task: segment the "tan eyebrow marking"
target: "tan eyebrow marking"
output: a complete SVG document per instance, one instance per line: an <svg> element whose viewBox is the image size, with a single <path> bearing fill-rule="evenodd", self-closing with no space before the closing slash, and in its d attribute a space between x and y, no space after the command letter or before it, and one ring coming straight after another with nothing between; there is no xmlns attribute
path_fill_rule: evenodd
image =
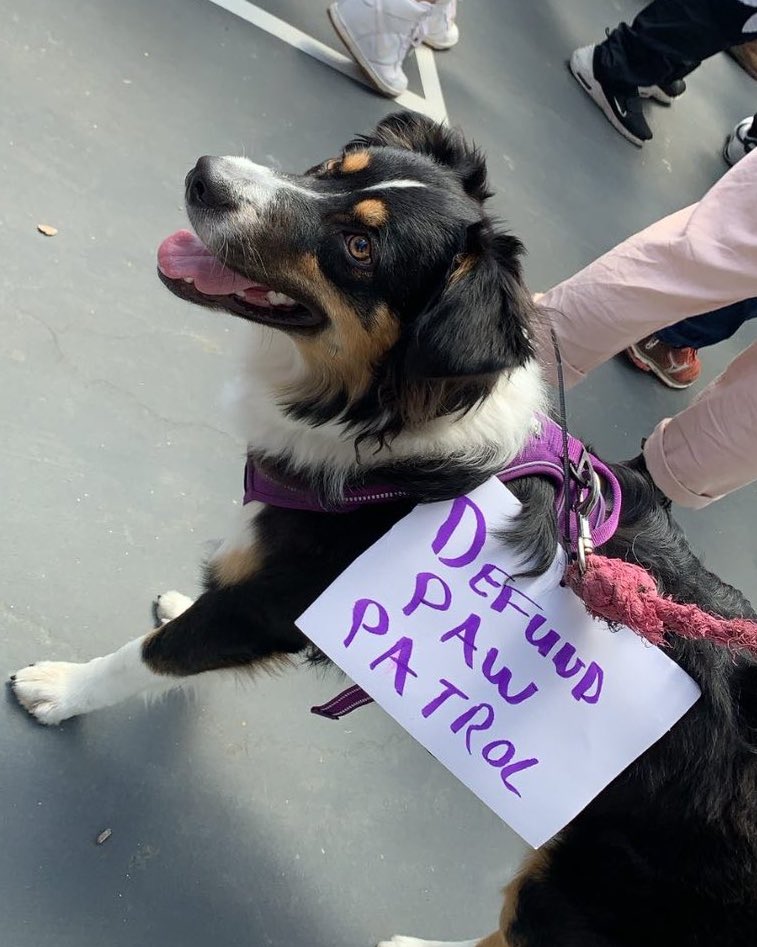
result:
<svg viewBox="0 0 757 947"><path fill-rule="evenodd" d="M360 221L368 226L375 227L379 227L386 223L388 216L388 210L386 204L378 199L372 198L362 200L355 205L353 209L356 216Z"/></svg>
<svg viewBox="0 0 757 947"><path fill-rule="evenodd" d="M340 170L344 173L355 173L366 169L369 165L371 161L371 154L367 151L355 151L347 154L342 162Z"/></svg>

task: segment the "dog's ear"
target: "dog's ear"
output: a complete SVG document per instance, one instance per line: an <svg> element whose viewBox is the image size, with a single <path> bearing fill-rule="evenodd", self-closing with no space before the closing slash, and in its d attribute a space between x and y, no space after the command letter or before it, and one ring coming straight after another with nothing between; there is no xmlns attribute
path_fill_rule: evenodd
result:
<svg viewBox="0 0 757 947"><path fill-rule="evenodd" d="M469 228L467 249L457 257L440 295L418 318L413 325L406 353L406 371L417 378L449 378L496 373L524 365L534 354L527 327L534 312L532 300L522 282L519 259L522 249L520 241L506 234L480 240L481 224Z"/></svg>
<svg viewBox="0 0 757 947"><path fill-rule="evenodd" d="M479 201L484 201L491 195L487 183L487 173L485 160L475 146L469 145L459 131L433 121L415 112L397 112L388 116L381 121L371 135L364 136L360 141L363 145L395 147L413 151L427 156L458 173L466 194Z"/></svg>

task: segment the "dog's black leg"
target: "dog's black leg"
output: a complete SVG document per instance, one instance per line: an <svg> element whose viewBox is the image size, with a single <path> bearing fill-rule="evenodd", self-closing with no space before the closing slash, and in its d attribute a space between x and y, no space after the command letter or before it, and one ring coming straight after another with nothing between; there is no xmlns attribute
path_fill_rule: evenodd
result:
<svg viewBox="0 0 757 947"><path fill-rule="evenodd" d="M155 674L183 677L208 671L256 664L276 656L296 654L307 646L307 639L295 626L294 621L310 602L290 589L288 594L267 576L253 577L237 585L207 590L184 612L145 639L142 646L142 659Z"/></svg>
<svg viewBox="0 0 757 947"><path fill-rule="evenodd" d="M141 692L156 693L178 686L179 679L207 671L251 665L295 653L306 647L307 641L293 623L309 603L309 596L296 588L297 572L279 568L273 577L266 569L233 585L211 587L183 612L153 632L131 642L112 654L81 664L42 661L15 674L13 687L21 703L41 722L52 723L113 704Z"/></svg>
<svg viewBox="0 0 757 947"><path fill-rule="evenodd" d="M41 722L51 724L119 702L138 693L158 693L177 686L181 678L212 670L250 666L301 652L309 643L296 626L296 619L336 577L392 524L385 511L367 508L348 515L301 512L263 508L252 523L248 514L239 542L226 545L207 567L207 590L193 603L176 593L160 598L158 614L171 619L158 630L132 641L115 652L83 664L43 661L16 672L11 684L21 704ZM396 519L406 510L399 507Z"/></svg>

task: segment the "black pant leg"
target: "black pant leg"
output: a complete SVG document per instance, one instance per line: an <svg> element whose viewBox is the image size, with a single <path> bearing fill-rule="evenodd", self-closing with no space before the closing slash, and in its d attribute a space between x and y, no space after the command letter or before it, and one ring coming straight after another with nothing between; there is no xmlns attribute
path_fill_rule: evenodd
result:
<svg viewBox="0 0 757 947"><path fill-rule="evenodd" d="M743 33L744 24L757 12L755 8L735 0L654 0L640 12L631 25L621 23L595 51L594 70L598 79L626 93L631 93L640 86L664 84L688 74L703 60L735 44L756 37L757 33Z"/></svg>

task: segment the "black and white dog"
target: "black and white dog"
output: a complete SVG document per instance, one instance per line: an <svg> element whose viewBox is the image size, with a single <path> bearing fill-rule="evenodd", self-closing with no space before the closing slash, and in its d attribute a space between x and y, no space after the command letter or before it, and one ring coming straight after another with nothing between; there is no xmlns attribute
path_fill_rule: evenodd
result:
<svg viewBox="0 0 757 947"><path fill-rule="evenodd" d="M201 158L186 180L186 203L197 236L183 231L165 240L158 255L163 282L180 297L249 320L251 351L235 394L253 460L269 477L306 486L328 505L348 487L376 483L397 485L407 498L343 513L297 511L253 502L244 507L238 530L208 563L206 589L195 603L173 592L159 598L162 627L86 664L42 662L17 672L12 683L18 700L37 720L50 725L141 693L158 692L200 673L278 662L312 647L293 623L322 590L417 502L451 498L473 489L509 463L528 438L544 397L528 329L537 313L521 280L518 240L498 231L486 211L487 186L484 160L459 134L416 116L397 114L302 176L285 176L240 158ZM757 667L750 656L672 639L669 653L699 684L704 695L672 731L618 777L566 830L532 857L508 888L499 930L484 941L487 947L750 947L757 943ZM671 518L666 504L638 462L613 466L625 492L620 529L604 554L632 559L649 569L665 593L723 617L755 615L742 595L702 567ZM513 536L539 570L552 561L557 539L553 486L536 476L511 485L523 505Z"/></svg>

